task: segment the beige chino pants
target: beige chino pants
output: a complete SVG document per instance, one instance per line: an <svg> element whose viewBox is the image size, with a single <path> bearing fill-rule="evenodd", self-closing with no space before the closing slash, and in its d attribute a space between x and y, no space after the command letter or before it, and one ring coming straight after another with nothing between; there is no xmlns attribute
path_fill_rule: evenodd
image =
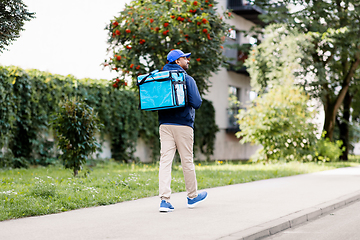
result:
<svg viewBox="0 0 360 240"><path fill-rule="evenodd" d="M177 148L179 153L185 181L185 185L188 197L191 198L197 197L197 183L196 178L195 167L193 161L193 129L187 126L173 125L168 125L162 124L159 128L161 147L161 152L159 174L159 195L162 201L163 200L169 201L171 193L171 176L172 164L175 153Z"/></svg>

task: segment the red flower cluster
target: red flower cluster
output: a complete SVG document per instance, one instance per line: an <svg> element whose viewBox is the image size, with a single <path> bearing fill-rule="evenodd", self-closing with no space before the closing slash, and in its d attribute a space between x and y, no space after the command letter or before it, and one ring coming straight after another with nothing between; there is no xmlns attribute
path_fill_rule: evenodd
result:
<svg viewBox="0 0 360 240"><path fill-rule="evenodd" d="M179 16L177 19L179 21L184 21L184 18L183 18Z"/></svg>
<svg viewBox="0 0 360 240"><path fill-rule="evenodd" d="M114 55L114 56L119 62L121 60L121 56L117 55Z"/></svg>
<svg viewBox="0 0 360 240"><path fill-rule="evenodd" d="M213 7L213 5L211 4L209 4L209 7Z"/></svg>
<svg viewBox="0 0 360 240"><path fill-rule="evenodd" d="M118 26L118 22L116 21L112 23L114 27L117 27Z"/></svg>
<svg viewBox="0 0 360 240"><path fill-rule="evenodd" d="M206 24L208 21L207 19L203 18L202 21L202 23Z"/></svg>
<svg viewBox="0 0 360 240"><path fill-rule="evenodd" d="M170 31L168 30L167 30L163 32L163 35L168 35L166 34Z"/></svg>
<svg viewBox="0 0 360 240"><path fill-rule="evenodd" d="M131 30L129 29L124 30L127 32L125 33L131 33Z"/></svg>
<svg viewBox="0 0 360 240"><path fill-rule="evenodd" d="M130 68L133 68L134 64L132 64L131 63Z"/></svg>
<svg viewBox="0 0 360 240"><path fill-rule="evenodd" d="M196 2L195 0L193 3L194 6L197 6L198 4L197 0Z"/></svg>
<svg viewBox="0 0 360 240"><path fill-rule="evenodd" d="M164 27L166 27L170 24L169 23L165 22L164 25Z"/></svg>
<svg viewBox="0 0 360 240"><path fill-rule="evenodd" d="M140 65L139 64L136 68L137 70L140 69Z"/></svg>
<svg viewBox="0 0 360 240"><path fill-rule="evenodd" d="M142 44L144 44L146 42L145 39L140 39L139 43Z"/></svg>
<svg viewBox="0 0 360 240"><path fill-rule="evenodd" d="M203 32L206 33L209 31L207 29L203 29Z"/></svg>
<svg viewBox="0 0 360 240"><path fill-rule="evenodd" d="M127 49L131 49L132 47L128 45L129 46L126 46Z"/></svg>
<svg viewBox="0 0 360 240"><path fill-rule="evenodd" d="M152 19L150 19L150 23L153 23L155 21Z"/></svg>
<svg viewBox="0 0 360 240"><path fill-rule="evenodd" d="M120 82L122 81L118 78L116 78L115 82L112 86L115 88L118 88L119 86L119 84L126 86L127 86L127 82Z"/></svg>
<svg viewBox="0 0 360 240"><path fill-rule="evenodd" d="M160 29L161 28L157 27L156 26L155 31L159 31Z"/></svg>
<svg viewBox="0 0 360 240"><path fill-rule="evenodd" d="M191 13L196 13L197 9L192 10L191 8L189 11Z"/></svg>
<svg viewBox="0 0 360 240"><path fill-rule="evenodd" d="M207 37L210 41L212 38L210 36L210 34L207 34Z"/></svg>
<svg viewBox="0 0 360 240"><path fill-rule="evenodd" d="M118 30L116 30L115 33L116 35L120 35L120 31Z"/></svg>
<svg viewBox="0 0 360 240"><path fill-rule="evenodd" d="M173 15L169 16L173 19L176 17Z"/></svg>

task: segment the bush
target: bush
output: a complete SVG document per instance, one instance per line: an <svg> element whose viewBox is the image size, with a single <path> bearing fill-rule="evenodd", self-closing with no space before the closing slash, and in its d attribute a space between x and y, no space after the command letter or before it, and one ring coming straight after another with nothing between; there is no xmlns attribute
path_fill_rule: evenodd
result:
<svg viewBox="0 0 360 240"><path fill-rule="evenodd" d="M315 135L316 131L316 126L311 121L313 117L313 113L308 110L308 98L304 93L302 89L289 83L286 83L280 86L275 86L266 93L255 99L253 104L245 110L241 110L239 116L240 131L236 134L238 138L243 138L239 141L242 143L253 143L264 147L258 151L257 160L281 160L279 159L290 160L300 159L307 160L308 155L313 153L313 149L315 145L316 139Z"/></svg>
<svg viewBox="0 0 360 240"><path fill-rule="evenodd" d="M208 160L213 153L216 136L216 132L220 131L215 121L215 110L212 104L212 102L205 99L204 98L200 109L196 111L196 116L194 126L195 131L194 132L195 135L194 140L195 150L200 149L201 153L205 155Z"/></svg>
<svg viewBox="0 0 360 240"><path fill-rule="evenodd" d="M333 161L337 161L342 154L343 150L344 152L345 147L342 147L343 143L341 140L339 140L335 142L331 142L328 138L324 138L325 134L325 130L322 135L322 138L317 142L315 152L315 160L320 161L326 162Z"/></svg>
<svg viewBox="0 0 360 240"><path fill-rule="evenodd" d="M73 170L75 177L82 166L85 163L88 156L96 151L99 146L96 141L95 134L98 129L98 119L97 119L93 109L87 105L74 99L72 100L67 100L61 104L59 111L54 120L54 129L58 138L58 144L62 152L62 159L63 159L65 168L69 168Z"/></svg>

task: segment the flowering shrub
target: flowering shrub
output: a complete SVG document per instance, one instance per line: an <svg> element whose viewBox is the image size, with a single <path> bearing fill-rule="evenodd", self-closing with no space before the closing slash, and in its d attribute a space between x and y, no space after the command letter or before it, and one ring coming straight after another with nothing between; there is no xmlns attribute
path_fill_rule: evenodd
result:
<svg viewBox="0 0 360 240"><path fill-rule="evenodd" d="M216 11L216 6L217 2L214 0L200 0L196 1L188 0L137 0L130 2L119 15L110 21L106 28L109 32L109 51L112 51L113 55L110 59L105 60L104 65L119 73L119 77L113 80L112 84L114 88L118 88L124 85L117 82L124 83L129 75L135 82L137 76L157 69L161 69L166 62L166 57L169 51L173 49L180 49L185 52L191 52L194 59L200 59L196 61L190 61L190 67L188 72L196 81L200 92L204 93L207 89L209 85L208 79L212 72L218 71L220 66L224 63L223 49L221 46L230 26L224 22L224 18L229 18L232 16L228 12L224 13L224 17L219 15Z"/></svg>
<svg viewBox="0 0 360 240"><path fill-rule="evenodd" d="M239 117L240 132L236 134L241 143L253 143L264 147L259 150L257 155L251 156L255 160L276 160L283 159L288 161L295 160L310 161L314 152L314 147L316 143L316 125L310 122L314 117L314 112L309 111L307 103L308 97L301 88L294 86L289 82L282 85L275 86L266 93L255 99L252 106L250 106L245 110L240 110Z"/></svg>

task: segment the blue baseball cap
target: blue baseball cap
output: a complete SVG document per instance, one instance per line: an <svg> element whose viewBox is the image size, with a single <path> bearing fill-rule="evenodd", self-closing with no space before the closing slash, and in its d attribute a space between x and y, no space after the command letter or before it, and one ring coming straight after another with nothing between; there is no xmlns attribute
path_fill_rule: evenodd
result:
<svg viewBox="0 0 360 240"><path fill-rule="evenodd" d="M186 54L180 50L176 49L177 50L173 50L169 52L167 56L167 60L170 62L173 62L181 57L185 57L187 58L192 54L190 53L186 53Z"/></svg>

